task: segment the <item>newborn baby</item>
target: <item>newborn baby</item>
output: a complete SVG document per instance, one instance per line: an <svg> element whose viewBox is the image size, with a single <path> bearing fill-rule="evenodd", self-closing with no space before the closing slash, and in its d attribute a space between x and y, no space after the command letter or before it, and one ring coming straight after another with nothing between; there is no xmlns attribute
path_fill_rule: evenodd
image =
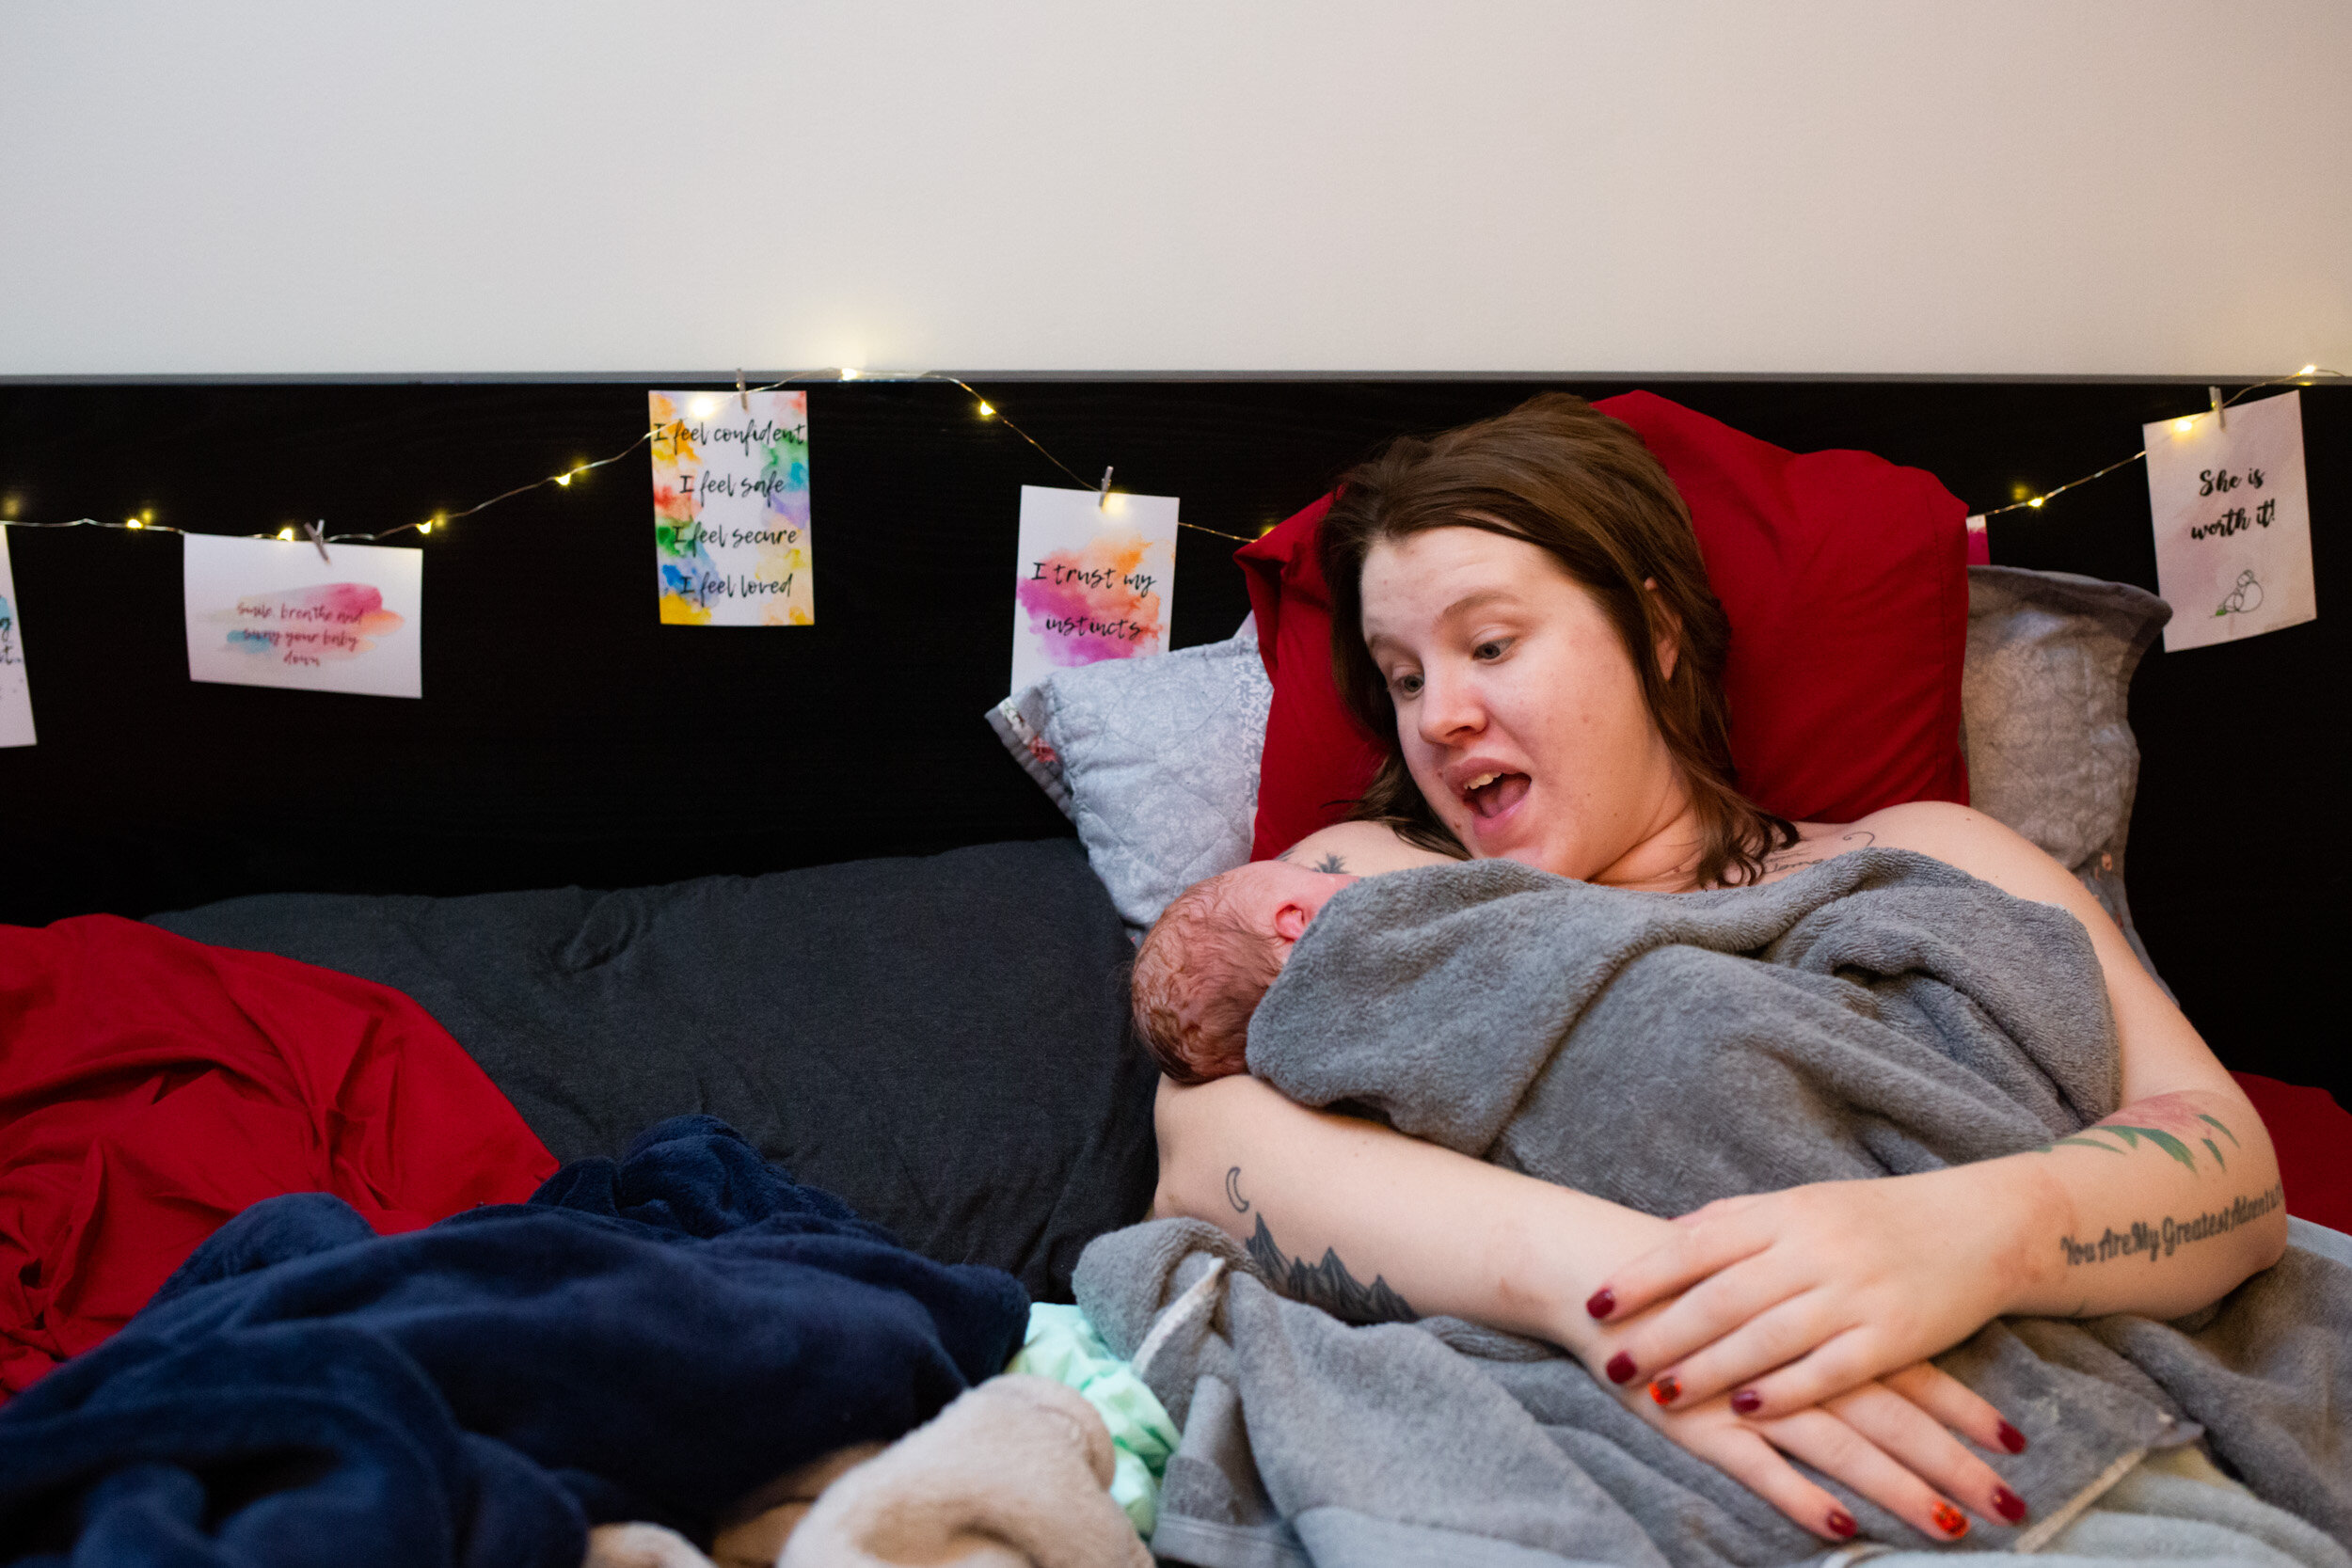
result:
<svg viewBox="0 0 2352 1568"><path fill-rule="evenodd" d="M1332 895L1360 879L1345 874L1311 871L1279 860L1256 862L1193 885L1168 905L1138 947L1131 991L1136 1028L1163 1072L1176 1082L1189 1085L1247 1072L1246 1051L1249 1018L1284 964L1295 943Z"/></svg>

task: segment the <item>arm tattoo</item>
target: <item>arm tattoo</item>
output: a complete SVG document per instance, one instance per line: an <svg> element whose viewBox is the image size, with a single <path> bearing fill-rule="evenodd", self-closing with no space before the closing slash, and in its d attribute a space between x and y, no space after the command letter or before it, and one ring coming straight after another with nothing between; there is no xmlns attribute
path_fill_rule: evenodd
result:
<svg viewBox="0 0 2352 1568"><path fill-rule="evenodd" d="M2217 1168L2226 1173L2227 1162L2221 1148L2209 1133L2217 1131L2234 1148L2242 1146L2229 1127L2217 1117L2196 1110L2178 1094L2152 1097L2134 1107L2144 1119L2170 1124L2163 1127L2104 1121L2036 1148L2034 1152L2049 1152L2058 1147L2090 1148L2122 1155L2137 1149L2142 1138L2193 1173L2200 1168L2188 1140L2193 1139L2205 1149Z"/></svg>
<svg viewBox="0 0 2352 1568"><path fill-rule="evenodd" d="M1262 1212L1247 1247L1253 1265L1271 1287L1291 1298L1318 1307L1343 1321L1356 1323L1411 1322L1418 1316L1407 1303L1377 1274L1369 1287L1357 1280L1333 1250L1327 1248L1320 1264L1311 1267L1302 1259L1286 1257L1276 1243ZM1229 1172L1229 1196L1232 1188Z"/></svg>
<svg viewBox="0 0 2352 1568"><path fill-rule="evenodd" d="M2059 1240L2068 1265L2077 1266L2144 1255L2152 1262L2171 1256L2179 1246L2223 1235L2277 1211L2283 1203L2282 1186L2275 1184L2267 1191L2254 1197L2237 1196L2228 1207L2185 1218L2164 1216L2156 1224L2136 1219L2123 1233L2106 1227L2099 1238L2084 1243L2062 1235Z"/></svg>

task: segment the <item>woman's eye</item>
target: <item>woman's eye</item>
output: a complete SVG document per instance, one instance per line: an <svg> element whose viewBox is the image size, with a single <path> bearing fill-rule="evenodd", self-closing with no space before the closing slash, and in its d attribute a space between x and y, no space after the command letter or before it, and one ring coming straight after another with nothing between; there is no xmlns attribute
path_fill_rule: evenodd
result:
<svg viewBox="0 0 2352 1568"><path fill-rule="evenodd" d="M1416 673L1402 673L1393 677L1391 682L1392 689L1397 695L1407 697L1417 696L1422 686L1422 677Z"/></svg>
<svg viewBox="0 0 2352 1568"><path fill-rule="evenodd" d="M1508 650L1509 639L1493 639L1477 643L1473 649L1473 658L1489 661L1500 658Z"/></svg>

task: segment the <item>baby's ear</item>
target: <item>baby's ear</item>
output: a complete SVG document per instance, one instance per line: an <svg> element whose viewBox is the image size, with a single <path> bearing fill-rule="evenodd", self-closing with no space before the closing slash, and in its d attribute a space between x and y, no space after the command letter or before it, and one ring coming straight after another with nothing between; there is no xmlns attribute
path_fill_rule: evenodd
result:
<svg viewBox="0 0 2352 1568"><path fill-rule="evenodd" d="M1297 902L1288 902L1279 907L1275 912L1273 925L1276 934L1285 948L1297 941L1312 919L1316 911L1311 907Z"/></svg>

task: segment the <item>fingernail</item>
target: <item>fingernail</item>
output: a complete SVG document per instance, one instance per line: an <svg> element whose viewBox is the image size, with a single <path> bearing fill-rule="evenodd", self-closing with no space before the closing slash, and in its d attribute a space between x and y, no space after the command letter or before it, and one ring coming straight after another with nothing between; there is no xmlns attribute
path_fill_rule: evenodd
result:
<svg viewBox="0 0 2352 1568"><path fill-rule="evenodd" d="M1604 1370L1606 1375L1613 1384L1621 1385L1628 1383L1636 1375L1636 1367L1629 1354L1621 1351L1613 1355L1606 1364Z"/></svg>
<svg viewBox="0 0 2352 1568"><path fill-rule="evenodd" d="M2025 1500L2004 1485L1995 1487L1993 1497L1994 1506L2002 1517L2013 1524L2020 1522L2026 1516L2027 1509Z"/></svg>
<svg viewBox="0 0 2352 1568"><path fill-rule="evenodd" d="M1673 1375L1669 1374L1653 1380L1648 1386L1648 1391L1654 1402L1662 1406L1671 1403L1677 1398L1680 1391L1678 1382Z"/></svg>
<svg viewBox="0 0 2352 1568"><path fill-rule="evenodd" d="M2024 1452L2028 1445L2025 1434L2004 1419L1998 1426L1998 1437L2001 1444L2009 1452L2015 1454Z"/></svg>
<svg viewBox="0 0 2352 1568"><path fill-rule="evenodd" d="M1957 1538L1965 1533L1968 1527L1964 1516L1950 1503L1939 1500L1933 1506L1931 1513L1936 1526L1949 1537Z"/></svg>
<svg viewBox="0 0 2352 1568"><path fill-rule="evenodd" d="M1613 1290L1604 1287L1592 1293L1585 1305L1589 1316L1597 1320L1607 1318L1614 1310L1615 1301Z"/></svg>
<svg viewBox="0 0 2352 1568"><path fill-rule="evenodd" d="M1741 1389L1731 1395L1730 1403L1734 1411L1741 1415L1754 1414L1761 1405L1761 1395L1753 1389Z"/></svg>
<svg viewBox="0 0 2352 1568"><path fill-rule="evenodd" d="M1848 1539L1854 1535L1858 1528L1853 1518L1841 1509L1833 1509L1827 1516L1826 1525L1830 1533L1840 1539Z"/></svg>

